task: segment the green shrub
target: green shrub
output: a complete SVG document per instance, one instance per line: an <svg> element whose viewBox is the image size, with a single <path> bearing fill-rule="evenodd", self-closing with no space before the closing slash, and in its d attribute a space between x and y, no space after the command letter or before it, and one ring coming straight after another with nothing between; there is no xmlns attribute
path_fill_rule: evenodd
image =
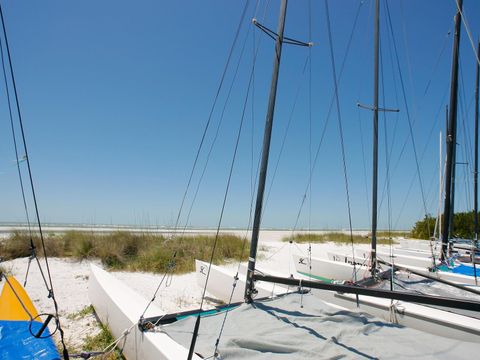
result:
<svg viewBox="0 0 480 360"><path fill-rule="evenodd" d="M453 231L451 231L451 236L456 237L470 239L474 237L474 212L472 211L470 212L465 212L455 213L453 219ZM430 216L426 216L421 220L416 222L411 232L412 237L419 239L424 239L428 240L433 236L435 223L436 219ZM442 225L443 223L443 214L442 216Z"/></svg>

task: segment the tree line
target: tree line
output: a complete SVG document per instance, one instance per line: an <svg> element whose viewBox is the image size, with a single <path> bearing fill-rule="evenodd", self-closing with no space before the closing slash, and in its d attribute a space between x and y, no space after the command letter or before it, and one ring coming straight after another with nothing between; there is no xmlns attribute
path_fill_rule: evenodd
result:
<svg viewBox="0 0 480 360"><path fill-rule="evenodd" d="M474 237L474 211L469 212L463 212L455 213L453 217L453 231L451 231L451 237L471 239ZM426 215L422 220L416 222L411 231L411 236L415 238L422 239L428 239L433 236L435 227L436 219L430 215ZM443 214L442 216L442 225L443 223Z"/></svg>

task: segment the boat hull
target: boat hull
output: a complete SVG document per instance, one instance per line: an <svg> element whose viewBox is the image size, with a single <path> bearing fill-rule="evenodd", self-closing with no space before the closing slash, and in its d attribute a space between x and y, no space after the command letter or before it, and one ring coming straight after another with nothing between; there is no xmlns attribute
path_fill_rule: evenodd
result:
<svg viewBox="0 0 480 360"><path fill-rule="evenodd" d="M210 270L207 292L216 299L226 303L235 303L244 301L244 291L246 283L246 268L241 266L235 288L233 288L235 273L234 271L230 271L212 264ZM257 282L255 287L258 292L255 298L263 298L270 297L286 293L288 289L282 286L269 283ZM209 264L200 260L195 260L196 266L197 282L199 286L204 288L208 272Z"/></svg>
<svg viewBox="0 0 480 360"><path fill-rule="evenodd" d="M107 272L92 264L89 280L89 297L101 322L109 328L115 338L120 338L127 330L128 334L125 338L123 353L127 360L167 360L186 359L189 351L162 332L142 332L137 324L140 317L149 302L130 288ZM152 303L144 317L163 315L162 311ZM198 356L194 355L193 359L200 360Z"/></svg>
<svg viewBox="0 0 480 360"><path fill-rule="evenodd" d="M350 294L342 294L329 291L321 291L315 290L314 295L326 302L355 311L361 311L398 324L444 337L473 342L480 342L480 320L466 316L435 308L401 301L364 296L358 296ZM346 255L328 254L331 259L337 257L337 261L324 259L312 258L312 275L321 278L327 277L338 280L349 280L354 272L353 259ZM298 270L299 256L293 256ZM369 269L364 265L361 271L365 272ZM362 268L357 262L355 269ZM335 270L339 275L335 277ZM299 265L303 267L309 265Z"/></svg>

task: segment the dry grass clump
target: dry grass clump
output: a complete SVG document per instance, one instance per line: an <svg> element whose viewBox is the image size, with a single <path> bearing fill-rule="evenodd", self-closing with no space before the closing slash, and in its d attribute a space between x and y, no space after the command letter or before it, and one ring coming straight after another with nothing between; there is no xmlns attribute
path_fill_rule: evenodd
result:
<svg viewBox="0 0 480 360"><path fill-rule="evenodd" d="M282 239L282 241L293 241L299 243L320 243L333 242L339 244L350 244L353 237L353 242L357 244L371 244L371 236L354 235L352 236L349 234L337 232L329 232L320 234L316 233L310 233L296 234ZM386 238L378 237L376 242L379 244L390 244L390 239Z"/></svg>
<svg viewBox="0 0 480 360"><path fill-rule="evenodd" d="M170 263L174 261L173 273L182 273L194 271L194 259L209 261L215 236L194 235L174 237L170 239L160 235L150 234L140 234L122 231L105 234L75 231L69 231L61 234L48 234L44 236L47 255L53 257L71 257L78 260L93 259L100 259L103 264L109 268L117 270L163 272L167 269ZM234 235L220 234L218 240L213 263L219 264L235 260L246 260L248 256L244 247L244 239ZM15 231L10 237L0 244L0 256L5 260L30 256L31 252L29 232ZM39 236L34 236L33 239L38 255L43 256L43 252Z"/></svg>

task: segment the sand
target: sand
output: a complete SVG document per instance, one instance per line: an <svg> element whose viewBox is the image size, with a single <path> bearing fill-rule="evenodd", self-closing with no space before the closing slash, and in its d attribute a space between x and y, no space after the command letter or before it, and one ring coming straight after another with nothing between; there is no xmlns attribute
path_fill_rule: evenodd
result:
<svg viewBox="0 0 480 360"><path fill-rule="evenodd" d="M49 262L55 294L59 308L60 320L65 333L65 338L70 351L76 352L81 351L86 337L94 335L100 331L99 324L94 314L84 311L90 304L88 293L89 261L80 262L67 259L50 258ZM267 231L261 233L258 266L288 275L294 272L294 266L291 259L293 254L307 254L309 244L292 244L280 241L289 231ZM202 290L197 284L195 272L181 275L174 275L168 283L163 285L159 291L154 303L165 313L169 313L198 308L200 303ZM36 263L32 263L26 287L27 291L40 313L54 313L53 301L48 298L46 288ZM151 298L163 275L149 273L113 272L112 274L147 299ZM3 267L10 273L16 276L20 281L24 280L28 262L28 258L21 258L2 263ZM312 256L326 257L326 252L332 250L344 253L351 253L351 246L341 246L331 243L312 245ZM224 266L230 269L238 267L238 263L231 263ZM368 248L368 245L356 245L356 248ZM45 268L44 259L40 259L43 268ZM101 266L99 262L94 261L95 264Z"/></svg>

